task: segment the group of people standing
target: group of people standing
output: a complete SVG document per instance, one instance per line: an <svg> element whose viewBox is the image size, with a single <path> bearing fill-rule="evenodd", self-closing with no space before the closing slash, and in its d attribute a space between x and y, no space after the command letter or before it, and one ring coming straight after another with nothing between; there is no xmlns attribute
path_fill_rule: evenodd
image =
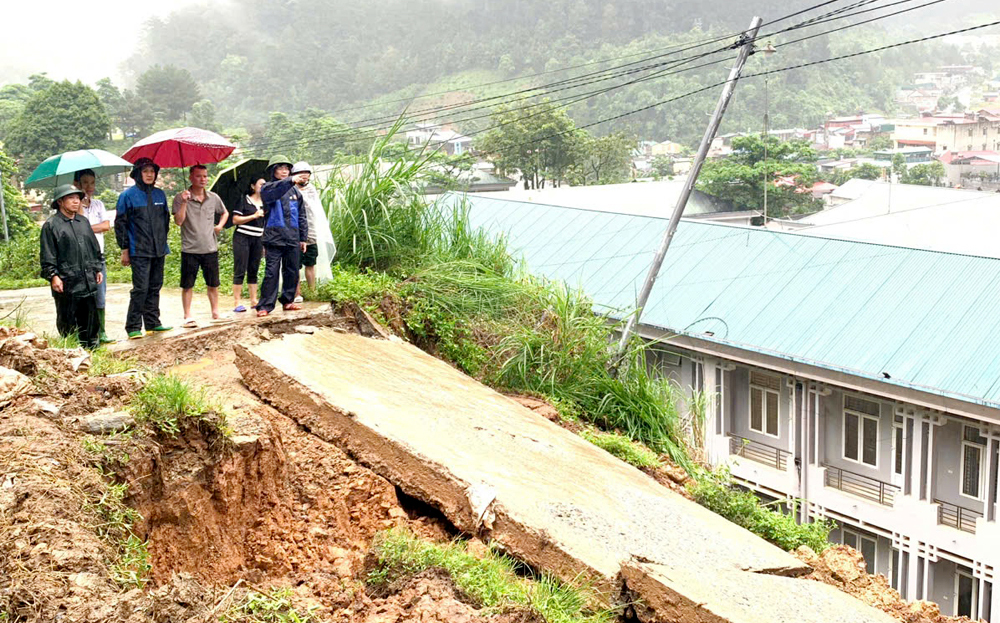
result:
<svg viewBox="0 0 1000 623"><path fill-rule="evenodd" d="M310 183L312 172L308 162L293 163L278 155L270 160L263 176L251 180L231 214L219 195L208 189L208 170L200 164L189 168L189 187L175 196L169 209L165 192L156 186L160 167L148 158L137 159L129 176L136 182L119 196L116 208L112 213L93 195L97 180L92 170L77 171L73 183L55 189L52 205L55 212L42 226L40 246L41 276L50 282L57 313L57 327L61 335L78 334L81 344L89 349L111 341L105 330L106 288L107 275L104 254L104 233L113 229L121 250L121 264L132 268L132 286L125 328L130 339L142 338L145 332L165 332L173 329L160 321L160 301L171 216L181 232L181 284L185 328L198 326L191 312L194 286L200 271L206 284L213 322L231 322L231 316L220 311L218 237L227 223L235 226L232 243L234 258L233 290L235 314L249 311L241 302L244 280L248 286L251 307L259 317L270 315L279 301L285 311L301 309L300 268L304 266L308 286L316 287L316 264L320 254L318 242L319 223L326 220L317 189ZM258 273L262 258L266 262L258 299ZM328 265L334 251L324 249L324 260Z"/></svg>

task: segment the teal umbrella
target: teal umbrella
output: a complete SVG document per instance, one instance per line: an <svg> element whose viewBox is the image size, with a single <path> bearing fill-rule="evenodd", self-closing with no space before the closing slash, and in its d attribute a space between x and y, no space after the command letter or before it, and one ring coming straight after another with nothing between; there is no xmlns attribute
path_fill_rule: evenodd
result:
<svg viewBox="0 0 1000 623"><path fill-rule="evenodd" d="M132 164L125 160L104 150L93 149L67 152L48 158L35 169L24 183L26 188L53 188L59 185L73 182L74 174L78 171L92 169L97 177L131 170Z"/></svg>

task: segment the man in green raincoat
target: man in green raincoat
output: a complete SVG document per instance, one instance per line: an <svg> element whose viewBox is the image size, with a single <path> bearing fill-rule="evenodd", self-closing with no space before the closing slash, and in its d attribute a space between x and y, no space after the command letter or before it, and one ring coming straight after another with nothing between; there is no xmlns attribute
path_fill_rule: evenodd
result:
<svg viewBox="0 0 1000 623"><path fill-rule="evenodd" d="M98 286L103 282L102 268L103 258L95 235L87 218L80 214L80 207L84 192L69 184L56 187L52 204L55 213L44 224L41 231L40 246L41 277L49 281L56 308L56 325L61 336L77 334L81 344L86 348L92 349L98 347L100 328L96 304Z"/></svg>

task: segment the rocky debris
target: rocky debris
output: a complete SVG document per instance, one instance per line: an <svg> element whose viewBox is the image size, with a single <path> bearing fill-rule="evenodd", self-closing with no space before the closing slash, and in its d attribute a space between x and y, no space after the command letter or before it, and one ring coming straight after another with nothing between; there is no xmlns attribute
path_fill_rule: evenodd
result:
<svg viewBox="0 0 1000 623"><path fill-rule="evenodd" d="M295 332L303 334L312 334L317 331L317 327L310 325L297 325L294 329Z"/></svg>
<svg viewBox="0 0 1000 623"><path fill-rule="evenodd" d="M78 426L87 433L94 434L108 434L123 431L134 426L135 421L132 415L128 412L116 410L114 408L108 407L91 414L81 417L78 422Z"/></svg>
<svg viewBox="0 0 1000 623"><path fill-rule="evenodd" d="M27 394L33 389L33 385L28 377L18 371L5 367L0 366L0 407L4 407L20 396Z"/></svg>
<svg viewBox="0 0 1000 623"><path fill-rule="evenodd" d="M845 545L833 545L819 555L806 546L801 547L794 553L798 558L814 569L805 578L831 585L887 613L897 620L906 623L959 623L971 621L965 617L953 617L942 615L936 604L920 601L910 603L901 598L900 594L890 586L888 579L881 575L871 575L867 573L865 561L861 553Z"/></svg>

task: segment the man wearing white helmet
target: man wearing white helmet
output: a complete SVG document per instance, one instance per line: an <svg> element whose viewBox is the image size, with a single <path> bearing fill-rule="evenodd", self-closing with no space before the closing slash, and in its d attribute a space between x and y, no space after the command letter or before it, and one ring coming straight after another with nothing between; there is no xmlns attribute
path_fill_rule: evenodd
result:
<svg viewBox="0 0 1000 623"><path fill-rule="evenodd" d="M305 204L308 223L308 232L306 249L301 258L307 284L311 290L316 287L317 279L317 266L318 260L322 259L321 268L324 272L325 279L333 277L325 274L331 272L329 268L333 253L329 250L333 243L330 233L327 219L318 190L311 182L312 169L308 162L300 161L293 165L290 175L295 176L297 188L302 195ZM296 294L295 302L302 302L301 281ZM324 252L321 257L319 239L323 241ZM321 223L325 228L325 232L321 230Z"/></svg>

